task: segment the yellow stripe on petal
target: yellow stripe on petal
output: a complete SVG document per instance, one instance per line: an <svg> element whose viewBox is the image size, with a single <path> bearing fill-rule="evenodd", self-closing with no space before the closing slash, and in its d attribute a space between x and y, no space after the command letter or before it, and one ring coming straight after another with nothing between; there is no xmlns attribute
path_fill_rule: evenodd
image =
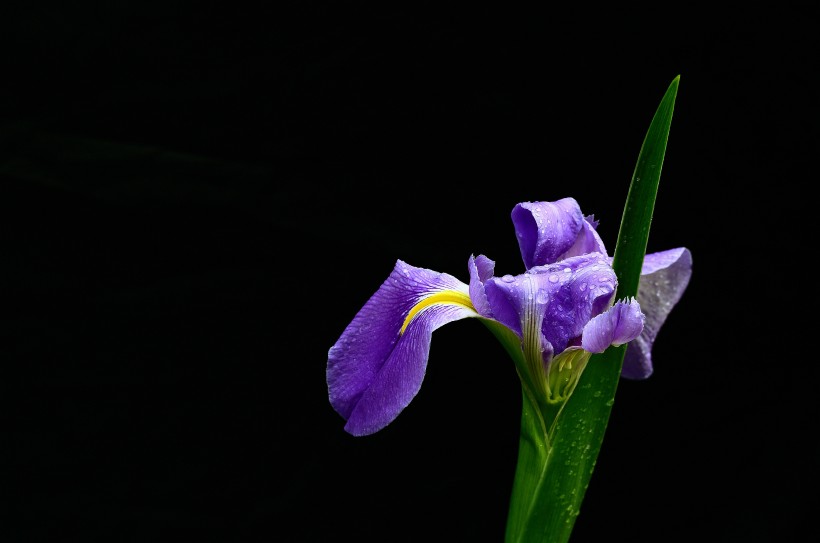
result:
<svg viewBox="0 0 820 543"><path fill-rule="evenodd" d="M436 293L422 299L412 308L405 319L400 331L401 336L409 324L418 313L431 306L436 305L460 305L475 312L475 309L468 294L453 290L444 290Z"/></svg>

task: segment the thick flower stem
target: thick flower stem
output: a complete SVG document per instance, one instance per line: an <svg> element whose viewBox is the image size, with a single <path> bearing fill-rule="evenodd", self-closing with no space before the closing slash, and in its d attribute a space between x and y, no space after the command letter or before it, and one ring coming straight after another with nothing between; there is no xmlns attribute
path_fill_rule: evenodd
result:
<svg viewBox="0 0 820 543"><path fill-rule="evenodd" d="M524 389L523 397L518 461L513 486L505 538L505 543L562 543L568 541L579 509L583 491L577 491L567 479L577 479L573 470L564 465L551 470L556 461L555 448L551 444L543 414ZM558 495L558 488L572 487ZM552 418L555 413L548 413L548 417Z"/></svg>
<svg viewBox="0 0 820 543"><path fill-rule="evenodd" d="M518 457L505 536L505 543L520 543L531 540L528 535L535 528L541 527L545 511L537 505L541 487L545 481L550 454L549 440L542 415L525 388L521 391L523 399Z"/></svg>

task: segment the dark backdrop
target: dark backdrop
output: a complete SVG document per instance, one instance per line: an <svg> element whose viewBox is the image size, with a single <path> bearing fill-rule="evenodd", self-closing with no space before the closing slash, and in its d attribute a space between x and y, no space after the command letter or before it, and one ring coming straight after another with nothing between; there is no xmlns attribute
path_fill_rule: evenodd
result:
<svg viewBox="0 0 820 543"><path fill-rule="evenodd" d="M572 541L793 541L808 527L816 485L817 368L800 308L815 289L803 220L812 218L806 188L817 176L807 167L817 154L816 17L807 11L696 13L555 9L422 3L367 6L357 3L244 4L125 1L113 3L35 3L5 8L0 113L0 216L2 220L2 396L3 446L1 538L9 543L43 541L501 541L516 454L520 394L513 364L478 321L460 321L435 332L424 387L393 425L366 439L350 437L326 399L326 351L399 259L466 279L468 256L483 253L496 260L498 273L523 272L509 214L516 202L574 197L601 221L599 231L611 250L642 138L665 89L677 74L681 80L648 251L687 246L694 252L694 272L688 290L654 344L655 374L645 382L622 381L603 448Z"/></svg>

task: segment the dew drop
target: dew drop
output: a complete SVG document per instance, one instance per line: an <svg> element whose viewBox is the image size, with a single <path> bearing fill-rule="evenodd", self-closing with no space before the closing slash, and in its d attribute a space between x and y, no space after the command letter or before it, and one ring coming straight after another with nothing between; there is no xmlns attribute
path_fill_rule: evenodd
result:
<svg viewBox="0 0 820 543"><path fill-rule="evenodd" d="M508 274L507 274L502 277L502 281L506 282L507 283L512 283L516 280L515 279L512 275Z"/></svg>
<svg viewBox="0 0 820 543"><path fill-rule="evenodd" d="M549 277L549 281L553 283L559 282L558 281L558 275L556 274L551 274Z"/></svg>

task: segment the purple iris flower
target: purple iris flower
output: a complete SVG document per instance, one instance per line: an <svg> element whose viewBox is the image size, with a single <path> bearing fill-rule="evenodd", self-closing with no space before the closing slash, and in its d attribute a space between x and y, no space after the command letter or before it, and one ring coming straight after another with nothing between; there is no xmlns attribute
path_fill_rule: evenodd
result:
<svg viewBox="0 0 820 543"><path fill-rule="evenodd" d="M346 420L345 430L354 435L369 435L391 423L416 395L425 376L432 332L448 323L470 317L481 319L512 337L527 385L544 402L556 404L566 401L592 353L601 353L611 345L628 344L622 375L629 378L646 378L652 373L651 347L659 329L685 289L691 273L691 254L684 248L646 255L637 299L614 301L617 279L593 217L584 217L575 199L567 198L553 202L529 202L516 205L511 214L526 271L519 275L494 276L494 262L483 255L468 258L469 285L448 274L412 266L399 260L388 278L358 312L328 353L327 382L331 406Z"/></svg>
<svg viewBox="0 0 820 543"><path fill-rule="evenodd" d="M527 269L576 255L596 252L606 255L606 249L596 231L598 223L592 216L584 217L576 201L570 197L554 202L519 203L513 210L512 216L523 260ZM692 268L692 256L689 250L682 247L644 255L637 300L646 317L643 332L633 341L629 342L621 376L632 379L645 379L652 374L651 348L659 330L672 309L681 298L690 280ZM607 260L611 264L613 258L608 256Z"/></svg>

